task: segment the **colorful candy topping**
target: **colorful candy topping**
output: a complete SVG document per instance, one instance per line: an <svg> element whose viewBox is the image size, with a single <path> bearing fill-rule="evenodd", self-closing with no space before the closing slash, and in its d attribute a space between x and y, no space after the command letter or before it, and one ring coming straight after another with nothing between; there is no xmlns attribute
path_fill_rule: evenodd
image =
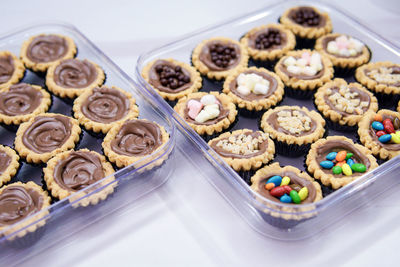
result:
<svg viewBox="0 0 400 267"><path fill-rule="evenodd" d="M304 113L297 110L282 110L277 113L277 121L280 127L284 128L286 130L292 134L300 134L304 132L309 132L311 129L311 123L312 121L310 117L304 114Z"/></svg>
<svg viewBox="0 0 400 267"><path fill-rule="evenodd" d="M270 195L278 198L281 202L286 203L292 203L299 204L308 197L308 187L302 187L298 184L292 183L290 177L286 176L283 177L278 175L270 177L267 181L265 185L265 189L269 191Z"/></svg>
<svg viewBox="0 0 400 267"><path fill-rule="evenodd" d="M321 71L323 67L321 57L319 53L315 52L311 53L307 51L303 52L301 57L300 58L296 58L292 56L287 57L284 61L283 63L286 67L288 72L295 75L300 75L300 74L308 76L312 76L316 75L319 71Z"/></svg>
<svg viewBox="0 0 400 267"><path fill-rule="evenodd" d="M373 79L380 83L391 84L399 84L400 82L400 73L396 70L390 67L378 67L380 68L373 69L368 72L368 75Z"/></svg>
<svg viewBox="0 0 400 267"><path fill-rule="evenodd" d="M328 98L330 102L334 105L337 110L351 114L355 113L359 115L364 113L363 109L369 107L369 101L360 101L360 95L356 91L352 92L349 87L345 85L341 85L339 91L334 91L331 89L327 89L326 92L329 96Z"/></svg>
<svg viewBox="0 0 400 267"><path fill-rule="evenodd" d="M239 93L246 96L252 93L259 95L264 95L268 93L270 86L270 82L261 76L254 73L247 74L241 73L237 78L236 80L238 85L237 90Z"/></svg>
<svg viewBox="0 0 400 267"><path fill-rule="evenodd" d="M230 136L229 138L220 140L216 145L218 147L224 150L235 154L242 155L248 155L254 153L259 152L259 145L268 139L268 135L264 133L261 134L261 135L256 138L250 135L243 134L235 135Z"/></svg>
<svg viewBox="0 0 400 267"><path fill-rule="evenodd" d="M357 163L353 157L353 153L344 150L336 152L333 151L327 154L326 160L320 162L320 166L325 169L332 169L332 173L336 175L344 174L346 176L351 176L355 172L364 173L366 170L366 166L361 163Z"/></svg>
<svg viewBox="0 0 400 267"><path fill-rule="evenodd" d="M219 108L220 103L214 95L209 94L204 96L200 99L200 101L194 99L190 99L187 103L188 113L189 117L193 119L197 122L199 123L203 123L209 120L216 118L220 115L220 106Z"/></svg>
<svg viewBox="0 0 400 267"><path fill-rule="evenodd" d="M327 51L331 54L332 54L345 57L357 56L356 55L361 53L364 46L364 44L358 40L352 37L348 37L344 35L342 35L331 41L327 44Z"/></svg>
<svg viewBox="0 0 400 267"><path fill-rule="evenodd" d="M375 130L375 134L378 138L379 142L386 144L389 143L400 144L400 121L397 117L392 120L388 118L389 119L383 119L382 115L377 114L374 116L374 120L371 124L372 129Z"/></svg>

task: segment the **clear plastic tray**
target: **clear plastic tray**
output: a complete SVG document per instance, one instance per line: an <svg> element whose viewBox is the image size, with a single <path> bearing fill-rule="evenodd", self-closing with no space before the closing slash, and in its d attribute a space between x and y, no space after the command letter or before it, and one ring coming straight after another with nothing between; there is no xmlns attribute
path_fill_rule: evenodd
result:
<svg viewBox="0 0 400 267"><path fill-rule="evenodd" d="M190 168L196 168L198 172L214 185L217 189L255 230L267 236L282 240L296 240L310 237L340 220L347 214L373 199L398 182L397 176L400 170L400 156L387 162L348 185L334 192L328 188L324 187L324 199L316 203L302 205L299 209L289 212L284 212L279 209L288 205L273 202L254 192L233 169L229 167L183 119L164 101L163 106L168 109L178 124L179 130L185 133L192 142L193 147L185 149L189 158L195 153L202 153L208 160L210 164L199 165L195 160ZM161 98L140 75L142 68L151 61L158 58L172 58L185 62L190 63L191 52L202 40L217 36L229 37L237 40L252 28L269 23L276 23L285 10L293 6L310 5L307 1L290 1L277 3L257 11L187 35L173 42L143 54L138 60L136 68L136 80L141 86L146 87L161 103ZM366 43L372 52L371 62L389 60L395 62L400 62L400 49L352 18L347 14L328 4L312 3L316 8L328 12L332 20L334 32L345 33L356 37ZM283 228L273 226L264 218L266 210L284 214L310 217L297 225ZM304 158L296 159L277 155L274 161L280 162L281 166L293 165L305 171ZM299 100L286 96L281 104L306 106L310 109L315 109L312 99L308 100ZM233 130L242 128L259 129L257 120L239 117L239 120ZM221 83L211 81L203 77L203 88L199 91L221 90ZM329 135L345 135L358 142L356 132L344 133L329 129ZM354 77L345 77L349 81L354 81Z"/></svg>
<svg viewBox="0 0 400 267"><path fill-rule="evenodd" d="M21 238L15 238L18 234L31 224L13 233L5 235L6 229L0 232L0 244L1 248L0 255L2 265L9 266L60 242L65 237L70 236L111 213L147 194L167 181L174 168L174 162L170 160L174 152L176 128L171 118L159 104L144 90L137 87L129 77L80 32L71 25L56 23L48 23L35 26L15 31L0 38L0 50L8 50L18 56L22 43L31 36L43 33L56 33L71 37L75 42L78 49L77 58L90 60L102 67L106 75L105 85L119 87L131 93L136 99L140 113L139 117L154 121L163 126L170 135L170 140L154 153L130 166L120 169L114 173L115 180L102 186L97 185L108 177L90 186L96 188L89 194L80 198L74 197L78 192L68 198L53 203L48 209L49 213L39 220L31 223L35 224L42 220L46 220L45 225L36 230L33 234L28 234ZM11 182L20 181L33 181L42 186L42 167L29 164L21 161L22 166ZM96 205L90 205L86 207L75 205L111 184L115 186L114 193ZM76 149L87 148L102 153L101 145L102 137L94 136L82 129L83 134ZM71 101L65 101L53 95L52 98L53 102L49 112L62 113L71 116ZM0 140L2 144L12 146L16 129L10 129L0 125ZM44 77L27 70L23 82L44 86ZM75 199L70 204L70 198Z"/></svg>

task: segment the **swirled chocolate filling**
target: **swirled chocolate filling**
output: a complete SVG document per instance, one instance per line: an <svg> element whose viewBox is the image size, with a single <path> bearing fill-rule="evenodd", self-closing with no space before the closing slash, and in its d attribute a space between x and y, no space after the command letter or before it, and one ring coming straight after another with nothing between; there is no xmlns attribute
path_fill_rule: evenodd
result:
<svg viewBox="0 0 400 267"><path fill-rule="evenodd" d="M11 157L4 151L0 150L0 175L4 174L3 173L8 167L11 163Z"/></svg>
<svg viewBox="0 0 400 267"><path fill-rule="evenodd" d="M54 80L56 84L62 87L67 88L84 88L88 86L94 82L98 74L96 68L92 63L87 60L68 59L60 62L60 64L55 68L54 75Z"/></svg>
<svg viewBox="0 0 400 267"><path fill-rule="evenodd" d="M186 69L176 65L171 62L164 60L157 60L150 69L149 74L149 83L157 89L164 92L171 93L175 93L183 91L191 87L193 83L191 80L191 75Z"/></svg>
<svg viewBox="0 0 400 267"><path fill-rule="evenodd" d="M23 83L19 83L21 84L12 85L9 90L10 91L0 93L0 113L9 116L15 116L28 114L34 111L40 104L43 96L40 90L35 89L31 85Z"/></svg>
<svg viewBox="0 0 400 267"><path fill-rule="evenodd" d="M8 82L11 78L13 74L15 69L14 66L14 62L13 58L9 55L4 56L0 57L0 84L2 84Z"/></svg>
<svg viewBox="0 0 400 267"><path fill-rule="evenodd" d="M117 121L121 119L128 114L130 106L130 102L127 96L118 90L116 89L105 87L99 88L94 88L92 93L85 101L81 106L81 110L84 115L91 120L102 123L109 123Z"/></svg>
<svg viewBox="0 0 400 267"><path fill-rule="evenodd" d="M240 61L241 55L240 46L234 43L230 43L226 44L220 41L216 40L215 41L211 41L205 44L202 49L199 58L210 70L215 71L222 71L231 69L238 65Z"/></svg>
<svg viewBox="0 0 400 267"><path fill-rule="evenodd" d="M55 61L64 57L68 50L68 46L67 41L63 38L59 36L55 35L40 35L33 39L29 45L26 53L27 57L32 61L38 63L42 63Z"/></svg>
<svg viewBox="0 0 400 267"><path fill-rule="evenodd" d="M54 178L57 184L64 189L72 191L78 191L96 182L105 177L100 158L98 156L87 151L72 151L66 158L59 161L55 167L54 172Z"/></svg>
<svg viewBox="0 0 400 267"><path fill-rule="evenodd" d="M43 203L43 198L41 194L35 190L30 188L26 190L24 186L12 185L4 189L0 195L0 227L11 225L41 210Z"/></svg>
<svg viewBox="0 0 400 267"><path fill-rule="evenodd" d="M128 120L123 124L115 138L111 143L111 148L115 153L128 156L142 156L147 155L151 153L157 149L162 143L162 134L159 126L152 122L141 120Z"/></svg>
<svg viewBox="0 0 400 267"><path fill-rule="evenodd" d="M23 144L29 149L35 152L40 154L50 152L62 146L67 140L70 137L72 125L70 121L70 118L59 115L56 115L51 117L43 116L36 116L33 122L26 130L23 134L22 139Z"/></svg>

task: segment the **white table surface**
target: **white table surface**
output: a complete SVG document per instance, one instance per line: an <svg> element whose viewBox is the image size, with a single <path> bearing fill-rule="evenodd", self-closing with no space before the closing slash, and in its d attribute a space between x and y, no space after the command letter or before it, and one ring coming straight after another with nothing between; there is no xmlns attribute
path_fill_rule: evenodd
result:
<svg viewBox="0 0 400 267"><path fill-rule="evenodd" d="M183 167L179 167L174 176L162 187L118 213L100 233L95 226L82 232L79 236L66 240L65 244L49 250L23 263L27 266L253 266L278 266L290 264L294 266L327 266L346 265L350 266L397 265L398 241L400 237L400 186L393 187L381 197L353 213L312 239L296 242L281 242L267 238L252 230L208 182L197 177ZM45 20L67 21L79 29L124 70L133 77L135 63L138 55L151 47L156 47L180 35L204 26L266 6L272 1L247 0L243 1L132 1L125 0L111 1L14 1L1 1L0 34L14 28ZM400 21L400 1L370 1L334 1L338 5L393 42L400 45L400 32L398 28Z"/></svg>

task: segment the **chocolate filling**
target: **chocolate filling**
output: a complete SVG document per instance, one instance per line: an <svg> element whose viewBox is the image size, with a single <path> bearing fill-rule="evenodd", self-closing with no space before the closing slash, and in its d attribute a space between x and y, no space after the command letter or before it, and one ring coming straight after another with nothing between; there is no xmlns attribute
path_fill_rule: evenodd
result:
<svg viewBox="0 0 400 267"><path fill-rule="evenodd" d="M394 66L388 67L386 68L392 68L392 74L400 74L400 67L395 65ZM393 84L391 83L379 82L377 80L378 84L384 84L389 86L400 87L400 82L395 83ZM364 74L374 80L376 80L371 76L370 75L370 70L366 69L364 70Z"/></svg>
<svg viewBox="0 0 400 267"><path fill-rule="evenodd" d="M337 54L333 54L329 52L328 53L327 47L329 42L334 41L335 41L336 37L337 38L339 37L328 36L330 37L324 37L322 41L322 44L323 48L326 52L327 53L336 57L343 58L355 58L359 56L364 52L362 51L357 53L356 55L352 56L345 56Z"/></svg>
<svg viewBox="0 0 400 267"><path fill-rule="evenodd" d="M0 195L0 227L11 225L41 210L44 201L43 197L40 193L33 189L24 189L26 188L21 186L15 185L11 185L4 189Z"/></svg>
<svg viewBox="0 0 400 267"><path fill-rule="evenodd" d="M0 150L0 175L2 175L7 168L8 168L11 163L12 159L6 152Z"/></svg>
<svg viewBox="0 0 400 267"><path fill-rule="evenodd" d="M13 74L15 69L14 66L14 61L12 57L13 56L7 55L0 57L0 84L3 84L9 81L11 78Z"/></svg>
<svg viewBox="0 0 400 267"><path fill-rule="evenodd" d="M302 6L292 10L289 12L288 17L295 23L300 25L304 27L318 27L316 28L324 27L326 23L326 21L325 17L320 14L310 7Z"/></svg>
<svg viewBox="0 0 400 267"><path fill-rule="evenodd" d="M23 83L12 85L9 89L9 91L0 93L0 113L9 116L13 116L29 114L33 112L40 104L43 97L41 91L34 88L31 85Z"/></svg>
<svg viewBox="0 0 400 267"><path fill-rule="evenodd" d="M310 76L303 74L294 74L288 71L286 67L283 64L283 60L281 64L280 62L280 70L286 74L287 76L299 79L300 80L309 80L318 79L323 76L325 69L323 62L322 64L322 68L319 72L314 75ZM297 60L301 57L295 57L296 61Z"/></svg>
<svg viewBox="0 0 400 267"><path fill-rule="evenodd" d="M229 112L229 110L224 108L221 103L218 103L220 112L219 116L211 120L206 121L202 123L200 123L191 118L188 114L189 110L186 106L185 108L184 113L184 118L187 122L200 125L211 125L216 123L222 120L228 116ZM193 100L201 101L200 100L201 98L193 98Z"/></svg>
<svg viewBox="0 0 400 267"><path fill-rule="evenodd" d="M254 49L262 50L266 50L267 51L277 49L281 49L286 45L287 41L287 37L285 33L276 28L271 27L269 28L260 29L260 30L253 33L248 36L248 46Z"/></svg>
<svg viewBox="0 0 400 267"><path fill-rule="evenodd" d="M42 35L38 36L32 40L27 49L26 56L32 61L36 63L40 63L51 62L60 59L64 57L68 50L68 45L65 39L56 35Z"/></svg>
<svg viewBox="0 0 400 267"><path fill-rule="evenodd" d="M151 153L157 149L162 143L162 134L159 126L154 123L146 121L140 120L131 120L125 122L120 129L114 140L111 141L111 148L115 153L128 156L142 156L147 155Z"/></svg>
<svg viewBox="0 0 400 267"><path fill-rule="evenodd" d="M382 147L390 151L399 151L400 149L400 144L392 143L382 143L378 140L378 136L376 136L376 132L372 127L372 125L371 125L374 120L372 119L370 122L370 127L369 132L373 140ZM382 116L383 120L382 121L386 119L390 119L393 123L393 121L395 118L395 117L385 114L383 115ZM395 131L399 131L399 129L395 129Z"/></svg>
<svg viewBox="0 0 400 267"><path fill-rule="evenodd" d="M263 141L264 142L259 143L258 151L249 154L243 155L245 154L239 154L233 153L217 146L217 143L222 140L226 140L230 138L229 137L221 139L212 141L210 145L218 154L224 157L235 158L250 158L263 154L266 150L268 146L268 139ZM258 132L249 132L251 131L243 133L247 136L251 136L255 139L262 135Z"/></svg>
<svg viewBox="0 0 400 267"><path fill-rule="evenodd" d="M326 160L326 156L331 152L338 152L344 150L353 154L352 160L353 159L355 163L361 163L365 165L368 171L371 165L369 159L362 153L352 144L342 140L330 140L332 141L327 141L322 145L317 148L317 155L315 159L318 164L321 162ZM320 168L323 172L334 175L335 178L349 177L343 174L333 174L331 169L325 169L321 167ZM365 173L353 172L352 176L360 176Z"/></svg>
<svg viewBox="0 0 400 267"><path fill-rule="evenodd" d="M202 61L210 70L215 71L223 71L231 69L238 65L240 61L241 55L240 46L234 43L225 44L221 41L216 40L214 41L210 41L204 45L199 56L200 61Z"/></svg>
<svg viewBox="0 0 400 267"><path fill-rule="evenodd" d="M52 151L62 146L67 140L70 137L72 125L70 121L70 118L58 115L50 117L40 116L35 117L33 122L26 130L23 134L22 139L24 146L33 151L40 154Z"/></svg>
<svg viewBox="0 0 400 267"><path fill-rule="evenodd" d="M80 88L84 88L88 86L94 82L98 74L96 68L92 63L87 60L69 59L60 62L60 64L55 68L54 75L54 80L56 84L62 87L67 88L72 88L76 89Z"/></svg>
<svg viewBox="0 0 400 267"><path fill-rule="evenodd" d="M66 158L59 161L55 167L54 172L54 178L57 184L64 189L71 191L78 191L96 182L105 177L101 162L98 156L87 151L72 151Z"/></svg>
<svg viewBox="0 0 400 267"><path fill-rule="evenodd" d="M150 69L149 74L149 83L157 89L164 92L169 93L177 93L189 89L192 85L191 76L189 71L168 61L162 60L157 60Z"/></svg>
<svg viewBox="0 0 400 267"><path fill-rule="evenodd" d="M102 123L110 123L119 120L128 114L130 106L130 103L128 97L118 90L116 89L105 87L99 88L94 88L92 93L85 101L82 105L81 108L82 113L90 120Z"/></svg>
<svg viewBox="0 0 400 267"><path fill-rule="evenodd" d="M335 111L345 117L352 115L358 115L355 110L353 113L348 113L344 111L342 111L336 108L333 103L329 100L329 96L331 96L326 94L324 96L324 100L326 104L330 107L330 109ZM351 93L357 92L360 95L356 98L360 99L360 102L367 101L370 103L370 97L367 93L362 91L357 88L353 87L351 87L349 88ZM335 93L339 92L340 89L337 87L332 87L334 88L330 88L332 92L332 94ZM369 104L367 107L363 107L362 110L364 114L368 109L369 107Z"/></svg>
<svg viewBox="0 0 400 267"><path fill-rule="evenodd" d="M279 111L277 111L270 114L270 115L267 119L268 124L272 126L276 131L281 132L288 135L297 136L295 137L305 136L313 133L315 130L317 126L317 124L314 119L310 117L311 121L310 126L311 129L308 131L304 131L298 134L294 134L285 129L286 128L281 127L277 120ZM309 117L306 113L301 110L295 110L297 111L301 114L305 116ZM288 109L282 111L290 111L292 115L293 111L294 110Z"/></svg>
<svg viewBox="0 0 400 267"><path fill-rule="evenodd" d="M278 84L275 78L268 74L264 72L259 71L249 70L242 73L246 74L250 74L252 73L256 74L269 81L270 85L268 92L265 95L261 94L256 94L252 92L248 95L244 95L240 93L237 89L238 85L237 84L237 76L230 84L230 91L234 94L243 99L249 101L256 101L262 99L268 98L269 97L275 92L277 88L277 84Z"/></svg>
<svg viewBox="0 0 400 267"><path fill-rule="evenodd" d="M300 177L293 172L289 171L284 171L286 172L280 172L272 174L268 177L264 179L261 180L258 186L258 191L259 189L260 194L266 198L276 202L282 203L279 199L271 195L269 191L265 189L265 185L269 178L273 176L278 175L282 177L287 176L290 178L290 184L296 184L300 186L300 188L305 187L307 187L308 191L308 195L307 198L302 201L301 204L312 203L316 197L316 190L312 182L301 177ZM291 204L295 204L293 203L288 203Z"/></svg>

